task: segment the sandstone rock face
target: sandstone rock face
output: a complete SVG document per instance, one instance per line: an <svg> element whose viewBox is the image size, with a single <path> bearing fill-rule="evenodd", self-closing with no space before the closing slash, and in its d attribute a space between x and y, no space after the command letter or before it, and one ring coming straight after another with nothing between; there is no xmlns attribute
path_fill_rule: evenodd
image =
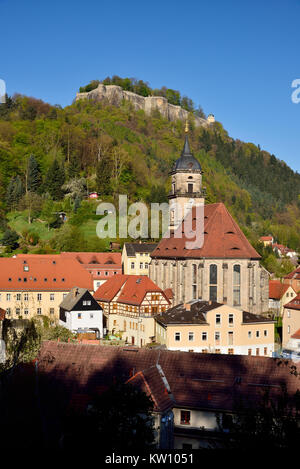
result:
<svg viewBox="0 0 300 469"><path fill-rule="evenodd" d="M95 101L105 101L112 105L119 106L122 102L124 100L130 101L136 110L143 110L147 114L151 114L152 111L157 110L161 113L162 116L170 121L175 121L177 120L186 121L190 113L179 106L176 106L168 103L167 99L163 97L155 96L144 97L128 91L123 90L120 86L99 84L97 88L89 92L79 93L76 94L76 101L83 99L87 99ZM193 115L196 127L210 125L211 121Z"/></svg>

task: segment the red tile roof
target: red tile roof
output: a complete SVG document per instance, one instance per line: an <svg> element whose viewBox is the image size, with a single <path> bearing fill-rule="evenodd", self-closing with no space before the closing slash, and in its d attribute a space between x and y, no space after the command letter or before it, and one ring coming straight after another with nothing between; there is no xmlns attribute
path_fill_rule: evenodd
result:
<svg viewBox="0 0 300 469"><path fill-rule="evenodd" d="M204 210L204 243L202 247L190 250L186 248L186 242L194 241L185 237L184 228L184 220L177 230L182 233L182 238L176 238L173 236L170 238L163 238L156 249L151 254L151 258L172 258L176 257L193 258L235 258L260 259L260 255L256 251L251 245L223 203L205 205ZM196 226L195 212L196 208L194 207L187 217L193 217L192 222L192 229L195 230Z"/></svg>
<svg viewBox="0 0 300 469"><path fill-rule="evenodd" d="M290 273L285 276L284 278L287 279L300 279L300 267L296 267L298 268L296 269Z"/></svg>
<svg viewBox="0 0 300 469"><path fill-rule="evenodd" d="M264 236L260 237L260 240L263 241L272 241L273 239L273 237L271 236Z"/></svg>
<svg viewBox="0 0 300 469"><path fill-rule="evenodd" d="M269 280L269 298L273 299L280 300L286 291L287 291L290 286L291 285L284 284L282 283L278 280Z"/></svg>
<svg viewBox="0 0 300 469"><path fill-rule="evenodd" d="M67 291L76 286L86 288L91 291L93 290L92 276L76 261L72 259L62 258L59 256L36 255L23 258L21 256L9 258L0 258L0 290L5 291L62 291Z"/></svg>
<svg viewBox="0 0 300 469"><path fill-rule="evenodd" d="M300 339L300 329L298 329L291 337L291 338L296 339Z"/></svg>
<svg viewBox="0 0 300 469"><path fill-rule="evenodd" d="M4 320L5 319L6 311L4 309L0 308L0 320Z"/></svg>
<svg viewBox="0 0 300 469"><path fill-rule="evenodd" d="M233 410L236 402L241 400L246 405L256 405L267 389L271 398L280 395L282 386L286 385L288 398L292 398L300 386L298 377L291 373L291 365L295 364L289 361L264 357L192 353L162 350L134 349L118 347L81 345L51 342L44 342L40 350L38 366L41 379L40 391L49 406L53 400L53 411L57 412L57 402L69 402L74 394L94 395L98 387L110 385L117 378L135 383L145 389L152 396L158 410L163 410L173 403L173 407L194 408L212 410ZM133 371L134 375L130 381Z"/></svg>
<svg viewBox="0 0 300 469"><path fill-rule="evenodd" d="M164 292L166 296L169 300L173 299L174 295L173 290L170 288L168 288L164 290Z"/></svg>
<svg viewBox="0 0 300 469"><path fill-rule="evenodd" d="M300 310L300 294L298 294L295 298L285 305L284 304L284 308L291 309Z"/></svg>
<svg viewBox="0 0 300 469"><path fill-rule="evenodd" d="M135 305L140 305L148 292L156 292L160 293L169 301L162 289L157 286L153 281L146 276L129 275L125 275L116 275L107 280L104 284L100 286L94 294L94 298L98 301L104 301L109 302L113 300L118 293L119 293L117 302Z"/></svg>
<svg viewBox="0 0 300 469"><path fill-rule="evenodd" d="M79 263L91 266L96 266L98 265L104 267L109 267L114 268L122 266L122 260L121 253L99 252L63 252L59 255L77 260Z"/></svg>

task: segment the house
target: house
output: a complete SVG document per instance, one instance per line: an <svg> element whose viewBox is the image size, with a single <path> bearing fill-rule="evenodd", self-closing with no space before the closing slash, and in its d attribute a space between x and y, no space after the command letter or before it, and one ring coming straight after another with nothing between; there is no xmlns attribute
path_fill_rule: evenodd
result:
<svg viewBox="0 0 300 469"><path fill-rule="evenodd" d="M226 430L226 423L232 414L238 412L235 403L239 402L241 408L257 408L263 399L266 392L275 402L282 394L282 389L286 388L286 399L293 405L293 397L299 388L299 378L290 372L291 362L265 357L188 353L178 351L141 349L124 347L94 346L52 342L42 342L42 344L35 368L39 381L40 412L44 417L43 423L44 433L49 437L48 446L57 447L58 441L63 441L62 434L63 423L68 413L75 412L84 415L95 394L100 394L109 388L117 377L124 383L128 382L144 391L152 398L154 405L153 415L157 448L163 449L195 449L211 447L221 447L228 438L228 431L221 432L217 421L221 421ZM15 370L15 379L12 383L9 395L11 399L5 401L6 410L9 404L18 416L19 428L28 428L28 413L36 403L32 401L32 391L36 378L33 363ZM15 387L19 373L24 375L27 369L27 379L22 388L22 400L18 399L19 387ZM11 418L10 406L8 412L3 414L3 420L7 414ZM31 411L32 418L36 414Z"/></svg>
<svg viewBox="0 0 300 469"><path fill-rule="evenodd" d="M291 338L300 328L300 294L299 294L288 303L284 305L284 310L282 324L282 347L286 349Z"/></svg>
<svg viewBox="0 0 300 469"><path fill-rule="evenodd" d="M285 276L283 280L285 284L291 285L292 287L296 293L300 292L300 266L298 267L290 273Z"/></svg>
<svg viewBox="0 0 300 469"><path fill-rule="evenodd" d="M16 257L24 259L33 258L46 258L55 260L59 257L75 260L78 264L91 274L93 281L93 289L94 291L109 278L114 275L122 273L122 264L121 253L99 252L61 252L63 253L52 255L16 254Z"/></svg>
<svg viewBox="0 0 300 469"><path fill-rule="evenodd" d="M272 356L274 349L274 321L262 316L255 315L217 302L195 300L188 303L178 305L156 316L156 341L164 345L170 350L177 350L191 352L213 353L262 356Z"/></svg>
<svg viewBox="0 0 300 469"><path fill-rule="evenodd" d="M102 308L93 297L88 290L84 288L74 287L60 304L60 317L59 324L65 327L74 333L79 332L90 332L92 331L96 333L96 338L99 339L103 337L103 319Z"/></svg>
<svg viewBox="0 0 300 469"><path fill-rule="evenodd" d="M122 254L123 274L140 275L149 275L149 265L151 261L150 255L157 245L157 243L138 243L124 243Z"/></svg>
<svg viewBox="0 0 300 469"><path fill-rule="evenodd" d="M133 345L143 346L153 341L155 336L155 322L154 317L157 313L165 311L171 304L165 293L151 280L147 276L127 275L116 275L98 288L94 295L95 300L102 306L104 314L104 325L111 333L122 332L122 338Z"/></svg>
<svg viewBox="0 0 300 469"><path fill-rule="evenodd" d="M60 255L64 258L71 258L75 260L80 264L92 275L93 280L94 292L101 285L109 278L115 275L122 273L122 262L121 253L99 252L62 252Z"/></svg>
<svg viewBox="0 0 300 469"><path fill-rule="evenodd" d="M272 246L272 245L274 241L274 240L273 236L269 235L270 236L263 236L259 238L259 241L263 243L265 248L267 246Z"/></svg>
<svg viewBox="0 0 300 469"><path fill-rule="evenodd" d="M0 258L0 303L5 311L8 319L30 319L37 315L43 315L49 317L51 325L59 322L59 308L60 304L65 297L75 285L93 292L93 284L91 275L76 260L69 258L63 258L58 255L34 255L24 256L19 255L11 258Z"/></svg>
<svg viewBox="0 0 300 469"><path fill-rule="evenodd" d="M174 304L185 303L194 299L209 300L230 305L251 313L260 314L268 310L269 294L269 274L260 263L261 257L249 242L244 234L223 203L204 204L205 199L205 190L202 186L202 171L200 163L191 152L187 134L180 158L175 163L170 173L172 180L171 191L169 195L170 217L170 236L162 238L156 248L152 251L149 276L163 291L170 287L174 294ZM187 245L199 237L202 231L204 242L191 249ZM178 214L177 207L188 208L187 213L183 221ZM204 220L198 220L196 209L204 205ZM186 235L197 230L198 237L192 238Z"/></svg>
<svg viewBox="0 0 300 469"><path fill-rule="evenodd" d="M282 258L283 257L296 258L298 257L298 253L295 251L281 244L274 243L273 246L273 250L278 256Z"/></svg>
<svg viewBox="0 0 300 469"><path fill-rule="evenodd" d="M296 293L292 286L287 284L282 283L280 280L269 280L269 310L274 312L278 316L282 317L283 313L283 309L284 305L291 301L292 298L296 296Z"/></svg>

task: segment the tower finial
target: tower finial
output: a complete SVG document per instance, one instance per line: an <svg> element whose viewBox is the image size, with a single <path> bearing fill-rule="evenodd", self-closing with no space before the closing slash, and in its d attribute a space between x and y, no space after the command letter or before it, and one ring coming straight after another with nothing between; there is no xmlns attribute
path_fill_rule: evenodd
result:
<svg viewBox="0 0 300 469"><path fill-rule="evenodd" d="M185 129L185 133L188 133L189 130L188 119L186 119Z"/></svg>

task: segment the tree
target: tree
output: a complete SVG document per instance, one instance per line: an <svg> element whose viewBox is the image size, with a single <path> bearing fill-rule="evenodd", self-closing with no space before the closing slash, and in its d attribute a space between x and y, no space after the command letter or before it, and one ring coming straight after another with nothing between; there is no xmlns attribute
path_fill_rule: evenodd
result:
<svg viewBox="0 0 300 469"><path fill-rule="evenodd" d="M8 247L12 249L16 249L18 247L18 243L19 235L13 230L9 229L5 230L5 231L1 241L3 245Z"/></svg>
<svg viewBox="0 0 300 469"><path fill-rule="evenodd" d="M62 187L64 183L65 179L65 174L63 166L60 166L57 160L55 159L49 169L46 175L45 187L54 200L58 200L62 199L63 195L63 191Z"/></svg>
<svg viewBox="0 0 300 469"><path fill-rule="evenodd" d="M110 157L106 157L102 156L96 167L96 181L97 189L101 196L102 195L106 195L110 194L111 190L111 181L112 165L112 161Z"/></svg>
<svg viewBox="0 0 300 469"><path fill-rule="evenodd" d="M40 188L41 180L41 174L40 170L39 165L33 155L30 155L28 162L26 177L26 192L30 191L31 192L35 192Z"/></svg>
<svg viewBox="0 0 300 469"><path fill-rule="evenodd" d="M62 188L66 192L65 197L65 198L69 198L73 200L73 202L76 198L81 199L85 196L86 192L86 180L83 178L75 178L64 184Z"/></svg>
<svg viewBox="0 0 300 469"><path fill-rule="evenodd" d="M91 447L96 444L108 452L113 452L134 451L138 450L140 452L153 448L154 441L153 418L152 414L153 410L153 402L146 394L139 389L129 384L122 384L118 383L113 385L104 393L92 400L89 410L86 415L81 418L74 415L65 421L65 436L64 441L65 447L74 447L74 442L81 442L85 448L87 444Z"/></svg>
<svg viewBox="0 0 300 469"><path fill-rule="evenodd" d="M38 214L41 211L43 202L41 196L40 196L34 192L27 192L23 197L20 202L20 207L28 210L28 223L31 224L33 216Z"/></svg>

